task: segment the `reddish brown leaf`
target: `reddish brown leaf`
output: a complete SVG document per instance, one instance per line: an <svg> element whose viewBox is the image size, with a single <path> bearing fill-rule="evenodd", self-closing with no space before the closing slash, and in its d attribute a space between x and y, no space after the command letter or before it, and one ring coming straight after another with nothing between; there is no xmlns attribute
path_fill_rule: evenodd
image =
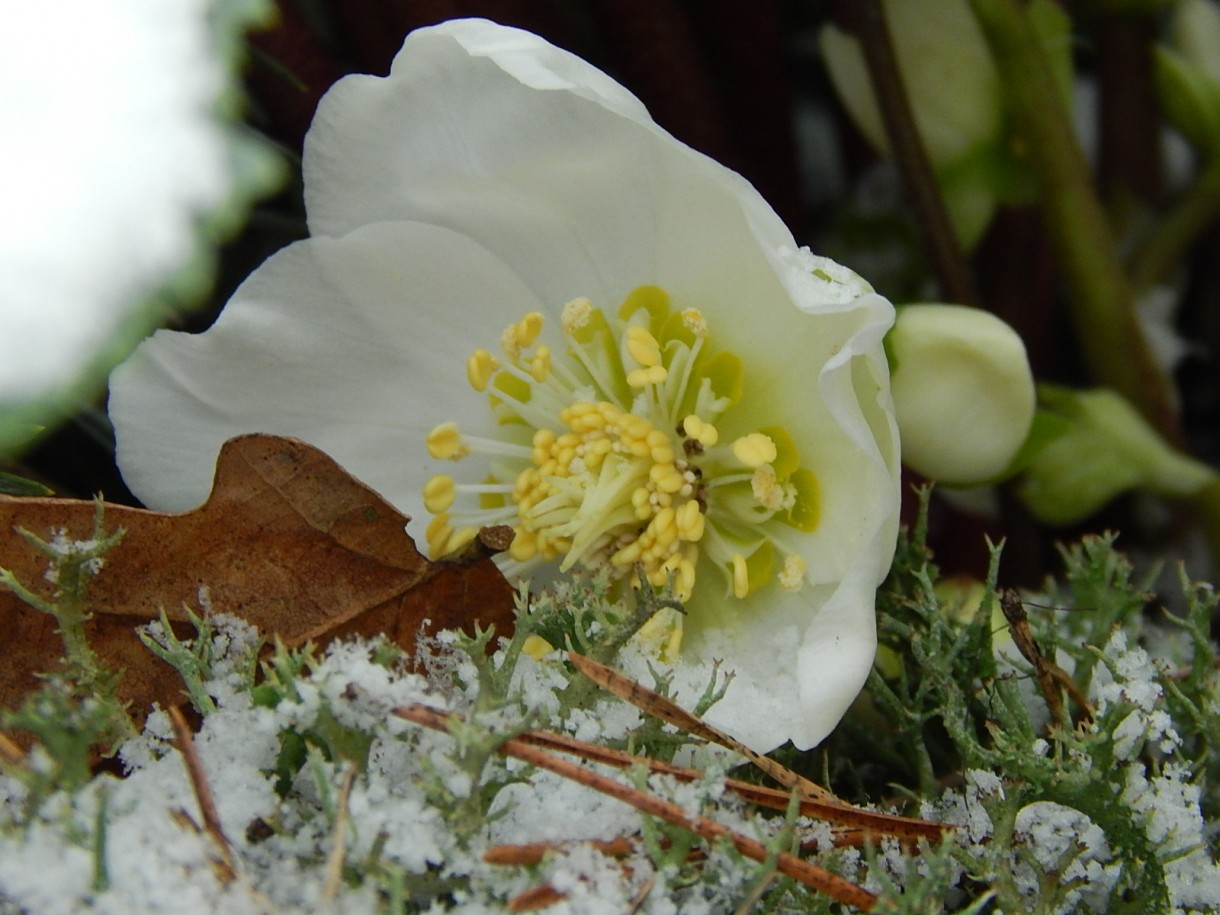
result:
<svg viewBox="0 0 1220 915"><path fill-rule="evenodd" d="M198 610L205 587L213 610L245 617L268 638L277 635L290 647L345 635L383 632L410 652L423 619L431 619L433 629L495 624L498 632L512 631L513 591L488 557L503 546L503 530L489 529L458 557L433 563L420 554L403 528L408 519L318 449L296 439L248 434L228 441L220 452L212 495L204 506L178 516L107 504L105 529L125 528L123 543L111 550L88 592L90 642L107 666L125 671L119 692L139 715L156 700L167 706L179 700L182 687L177 675L140 643L133 628L158 617L162 607L184 635L192 635L183 606ZM15 531L21 527L45 540L61 529L73 540L92 536L95 504L85 501L0 496L0 566L10 569L25 586L49 599L54 589L45 579L46 557ZM34 674L54 669L63 649L52 618L34 610L0 586L0 630L3 634L3 662L0 666L0 708L14 708L37 683Z"/></svg>

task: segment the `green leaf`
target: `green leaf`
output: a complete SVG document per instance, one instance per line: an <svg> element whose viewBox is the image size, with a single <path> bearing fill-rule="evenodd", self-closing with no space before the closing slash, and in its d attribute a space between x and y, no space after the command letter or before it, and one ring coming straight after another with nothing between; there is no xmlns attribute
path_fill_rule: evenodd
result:
<svg viewBox="0 0 1220 915"><path fill-rule="evenodd" d="M1160 105L1169 123L1176 129L1202 154L1213 155L1220 151L1220 89L1204 71L1173 50L1159 46L1155 50L1155 79Z"/></svg>
<svg viewBox="0 0 1220 915"><path fill-rule="evenodd" d="M22 497L40 497L53 495L53 490L38 482L9 473L0 470L0 494Z"/></svg>

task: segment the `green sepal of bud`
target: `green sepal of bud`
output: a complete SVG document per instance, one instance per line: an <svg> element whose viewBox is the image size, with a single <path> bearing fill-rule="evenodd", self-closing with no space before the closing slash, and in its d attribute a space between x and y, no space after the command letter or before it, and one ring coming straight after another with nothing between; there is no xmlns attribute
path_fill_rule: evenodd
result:
<svg viewBox="0 0 1220 915"><path fill-rule="evenodd" d="M1058 420L1062 431L1030 460L1018 491L1024 503L1042 522L1069 525L1085 519L1120 494L1135 488L1170 497L1189 497L1217 479L1217 471L1171 448L1124 397L1109 389L1078 391L1044 384L1038 388L1041 411Z"/></svg>
<svg viewBox="0 0 1220 915"><path fill-rule="evenodd" d="M1210 156L1220 152L1220 12L1210 0L1184 0L1176 5L1169 28L1169 44L1155 47L1155 78L1160 106L1167 119L1200 153Z"/></svg>
<svg viewBox="0 0 1220 915"><path fill-rule="evenodd" d="M1174 51L1164 47L1157 47L1155 51L1155 76L1159 102L1169 123L1183 135L1191 145L1204 154L1213 155L1220 150L1220 87L1213 83L1205 72Z"/></svg>

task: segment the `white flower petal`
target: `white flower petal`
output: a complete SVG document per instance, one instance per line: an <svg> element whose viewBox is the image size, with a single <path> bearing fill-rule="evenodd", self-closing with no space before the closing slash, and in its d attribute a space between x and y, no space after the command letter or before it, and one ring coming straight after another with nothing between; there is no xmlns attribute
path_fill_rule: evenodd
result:
<svg viewBox="0 0 1220 915"><path fill-rule="evenodd" d="M758 750L771 749L788 738L802 750L823 740L859 692L871 666L876 643L873 607L876 588L887 572L897 534L899 493L898 437L888 393L888 369L879 344L891 322L892 306L877 295L856 302L858 329L829 357L809 395L782 399L784 421L822 485L826 523L809 534L791 533L808 566L806 589L791 595L773 588L766 600L753 601L731 621L702 614L688 614L680 664L689 691L701 689L711 658L722 658L736 677L724 698L709 712L708 719ZM764 363L793 387L792 365ZM706 587L723 587L714 579Z"/></svg>
<svg viewBox="0 0 1220 915"><path fill-rule="evenodd" d="M423 444L428 430L443 418L464 419L471 432L492 426L482 398L467 387L464 360L476 344L454 326L454 314L461 314L463 328L501 328L520 312L539 307L514 272L471 240L437 227L406 223L369 225L341 239L314 239L292 245L272 257L240 287L212 329L200 336L160 330L112 375L110 409L119 444L118 457L126 482L147 504L160 510L182 511L202 503L210 490L216 454L226 438L249 431L293 435L315 444L405 512L425 521L419 489L423 478L437 471Z"/></svg>
<svg viewBox="0 0 1220 915"><path fill-rule="evenodd" d="M587 64L529 34L475 20L463 20L411 33L388 78L348 77L335 86L322 101L307 140L305 158L307 210L313 235L341 235L366 222L397 219L420 220L446 226L475 238L513 264L532 271L530 281L540 300L562 302L579 295L614 306L636 285L656 282L681 301L747 288L767 266L759 247L795 246L788 230L745 180L663 132L633 97ZM739 309L754 304L737 297Z"/></svg>

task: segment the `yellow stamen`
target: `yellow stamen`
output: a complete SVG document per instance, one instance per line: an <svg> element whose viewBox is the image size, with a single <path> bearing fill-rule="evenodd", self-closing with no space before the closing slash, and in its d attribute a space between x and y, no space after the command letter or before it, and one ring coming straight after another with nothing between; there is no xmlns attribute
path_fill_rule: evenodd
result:
<svg viewBox="0 0 1220 915"><path fill-rule="evenodd" d="M682 427L685 434L690 438L697 441L706 448L713 447L718 441L718 431L711 423L707 423L695 414L690 414L683 421Z"/></svg>
<svg viewBox="0 0 1220 915"><path fill-rule="evenodd" d="M660 364L633 370L627 374L627 383L634 388L641 388L651 385L662 384L666 379L669 372Z"/></svg>
<svg viewBox="0 0 1220 915"><path fill-rule="evenodd" d="M462 434L455 422L440 423L426 437L432 458L457 460L474 453L490 458L482 484L460 485L447 473L431 477L423 488L424 506L434 516L425 536L432 556L446 555L466 544L483 524L511 524L515 533L507 557L525 566L557 560L562 571L579 564L604 571L619 582L671 587L679 601L690 600L703 567L728 571L729 591L739 601L779 580L790 591L803 586L805 561L794 553L777 563L773 523L808 531L817 524L817 478L800 461L796 446L783 426L762 427L723 448L718 425L743 396L745 370L740 358L728 350L711 351L707 320L697 308L671 313L663 290L647 288L631 294L612 320L585 298L573 299L562 308L565 348L554 351L541 341L543 314L533 311L507 327L500 338L504 356L477 348L467 360L467 380L475 390L489 392L498 434L488 438ZM672 625L669 649L676 652L682 626ZM551 648L539 640L538 652Z"/></svg>
<svg viewBox="0 0 1220 915"><path fill-rule="evenodd" d="M642 367L653 367L661 364L661 353L659 343L655 338L646 328L638 326L632 326L627 329L626 336L626 347L630 356Z"/></svg>
<svg viewBox="0 0 1220 915"><path fill-rule="evenodd" d="M426 510L433 515L439 515L451 508L456 496L456 485L452 477L447 475L437 475L430 478L425 484L423 490L424 502Z"/></svg>
<svg viewBox="0 0 1220 915"><path fill-rule="evenodd" d="M458 426L455 422L450 421L439 424L429 432L427 439L427 447L432 458L437 459L459 460L470 453L470 448L463 444Z"/></svg>
<svg viewBox="0 0 1220 915"><path fill-rule="evenodd" d="M467 526L451 532L442 549L437 555L444 556L455 552L470 543L478 534L478 528Z"/></svg>
<svg viewBox="0 0 1220 915"><path fill-rule="evenodd" d="M450 522L450 514L442 513L434 516L429 523L425 533L425 537L430 553L435 559L445 554L444 546L453 532L453 528Z"/></svg>
<svg viewBox="0 0 1220 915"><path fill-rule="evenodd" d="M537 349L533 358L530 362L529 367L530 374L536 382L541 382L545 381L549 374L551 365L551 355L549 347L541 344Z"/></svg>
<svg viewBox="0 0 1220 915"><path fill-rule="evenodd" d="M538 535L518 527L515 531L515 535L508 552L511 558L519 562L527 562L538 554Z"/></svg>
<svg viewBox="0 0 1220 915"><path fill-rule="evenodd" d="M734 553L732 557L732 588L734 596L739 599L743 599L749 594L749 582L746 558L740 553Z"/></svg>
<svg viewBox="0 0 1220 915"><path fill-rule="evenodd" d="M704 534L706 519L696 501L692 500L683 504L676 513L675 522L679 536L682 540L693 543L698 542Z"/></svg>
<svg viewBox="0 0 1220 915"><path fill-rule="evenodd" d="M746 467L753 469L775 461L778 453L774 442L764 434L755 432L737 439L732 445L732 451L736 459Z"/></svg>
<svg viewBox="0 0 1220 915"><path fill-rule="evenodd" d="M672 663L677 660L681 642L683 629L681 616L674 610L666 608L651 616L639 630L636 637L641 644L654 647L661 660Z"/></svg>
<svg viewBox="0 0 1220 915"><path fill-rule="evenodd" d="M476 391L481 392L485 391L493 376L500 366L499 361L485 349L479 348L474 351L467 361L467 377L470 384Z"/></svg>
<svg viewBox="0 0 1220 915"><path fill-rule="evenodd" d="M516 325L517 340L520 346L524 348L533 345L541 331L544 321L544 317L541 312L535 311L526 314Z"/></svg>
<svg viewBox="0 0 1220 915"><path fill-rule="evenodd" d="M540 312L529 312L522 319L506 328L502 333L500 341L501 348L509 360L515 362L521 357L522 351L532 345L541 331L544 318Z"/></svg>

